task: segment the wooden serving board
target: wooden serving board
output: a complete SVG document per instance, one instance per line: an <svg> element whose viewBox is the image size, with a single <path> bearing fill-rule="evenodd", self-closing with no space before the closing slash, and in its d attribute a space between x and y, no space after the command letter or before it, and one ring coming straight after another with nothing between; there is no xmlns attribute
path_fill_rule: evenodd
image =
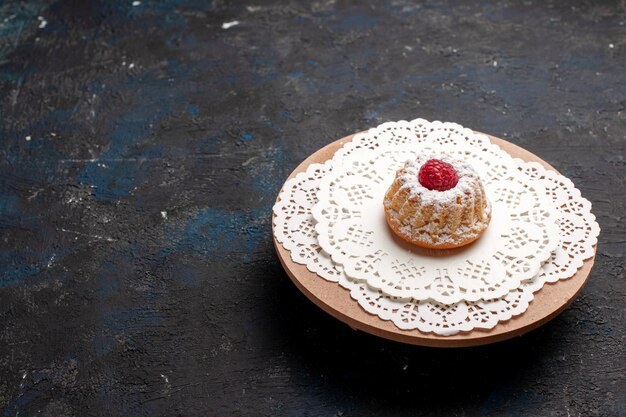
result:
<svg viewBox="0 0 626 417"><path fill-rule="evenodd" d="M431 347L466 347L492 343L519 336L544 324L562 312L576 297L586 282L594 262L595 256L585 262L572 278L545 285L535 296L526 312L505 322L501 322L492 329L486 330L477 329L469 332L464 332L451 336L440 336L433 333L424 333L418 330L401 330L390 321L385 321L363 310L356 301L351 298L348 291L335 283L329 282L309 271L305 266L293 262L288 251L277 241L274 234L274 243L279 258L286 272L295 284L308 298L325 311L354 329L361 330L374 335L400 342ZM352 140L353 134L334 142L317 151L300 164L291 174L289 179L306 170L312 163L322 163L331 158L340 147ZM501 139L487 135L491 141L512 155L526 161L535 161L547 168L556 171L553 167L535 155L522 148Z"/></svg>

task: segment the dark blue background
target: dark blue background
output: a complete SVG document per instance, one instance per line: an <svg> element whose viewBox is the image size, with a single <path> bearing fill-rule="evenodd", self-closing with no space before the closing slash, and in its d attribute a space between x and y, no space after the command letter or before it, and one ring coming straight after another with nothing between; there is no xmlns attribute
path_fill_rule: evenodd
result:
<svg viewBox="0 0 626 417"><path fill-rule="evenodd" d="M618 1L578 2L529 0L522 2L389 1L239 2L186 0L151 1L3 1L0 10L0 416L110 416L237 415L317 416L626 415L626 283L624 279L626 148L626 6ZM385 121L417 118L452 121L507 139L534 152L572 179L592 203L602 229L596 267L578 300L556 320L522 338L483 348L440 350L404 346L353 331L318 310L288 280L273 251L269 211L285 178L300 161L330 141Z"/></svg>

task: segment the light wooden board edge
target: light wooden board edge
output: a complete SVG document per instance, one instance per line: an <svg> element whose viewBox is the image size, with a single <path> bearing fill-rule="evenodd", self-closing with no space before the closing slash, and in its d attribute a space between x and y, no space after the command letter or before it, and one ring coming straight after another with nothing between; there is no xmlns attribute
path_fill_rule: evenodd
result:
<svg viewBox="0 0 626 417"><path fill-rule="evenodd" d="M401 330L390 321L386 321L363 310L357 302L351 298L349 291L335 283L329 282L309 271L305 266L293 262L289 252L277 241L274 234L274 244L281 263L287 274L302 293L327 313L356 329L381 337L399 342L423 346L438 347L467 347L488 344L520 336L548 322L564 310L576 297L584 286L593 265L595 256L585 261L572 278L545 285L541 290L534 294L534 298L526 312L507 321L498 323L493 329L486 330L478 329L449 336L442 336L432 333L424 333L418 330ZM354 135L349 135L328 145L311 155L292 172L288 179L304 171L313 163L322 163L331 158L338 149L352 139ZM528 162L536 161L548 169L556 171L553 167L535 155L524 149L499 138L487 135L492 142L513 156ZM272 229L274 232L274 219L272 215Z"/></svg>

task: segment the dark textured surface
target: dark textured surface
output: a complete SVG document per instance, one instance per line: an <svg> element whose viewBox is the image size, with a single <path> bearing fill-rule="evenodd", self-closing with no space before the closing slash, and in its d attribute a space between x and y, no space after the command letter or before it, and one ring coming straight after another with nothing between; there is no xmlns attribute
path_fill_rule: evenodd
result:
<svg viewBox="0 0 626 417"><path fill-rule="evenodd" d="M626 282L624 278L626 148L626 5L622 2L431 2L417 6L411 2L256 2L231 4L221 1L114 1L0 2L0 406L1 416L172 416L176 415L379 416L468 416L477 415L626 416ZM602 231L596 266L580 297L556 320L522 338L478 349L438 350L400 345L350 330L315 307L289 282L273 251L269 212L283 180L302 159L329 141L382 122L416 117L453 121L509 140L542 157L572 179L594 206ZM240 22L224 30L223 22Z"/></svg>

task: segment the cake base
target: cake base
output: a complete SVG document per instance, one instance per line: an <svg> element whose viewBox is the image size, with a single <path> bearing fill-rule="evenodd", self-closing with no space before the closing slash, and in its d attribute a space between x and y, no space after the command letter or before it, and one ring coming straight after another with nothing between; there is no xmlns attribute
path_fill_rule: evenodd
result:
<svg viewBox="0 0 626 417"><path fill-rule="evenodd" d="M407 236L398 230L401 225L395 225L399 222L393 220L390 216L389 212L385 211L385 216L388 226L395 235L409 243L422 248L439 250L454 249L465 246L479 239L486 230L488 226L488 221L486 227L478 233L462 241L456 243L452 243L430 244L426 242L411 239Z"/></svg>
<svg viewBox="0 0 626 417"><path fill-rule="evenodd" d="M442 336L432 333L424 333L418 330L402 330L389 321L385 321L363 310L358 303L351 298L349 292L335 283L327 281L311 272L303 265L297 264L291 260L290 252L281 245L274 236L274 244L280 261L289 277L304 295L329 314L345 323L353 329L363 331L381 337L408 344L436 347L465 347L492 343L520 336L546 323L565 309L576 297L586 282L594 262L595 256L585 261L572 278L551 284L547 283L535 296L528 309L521 315L499 323L492 329L476 329L469 332L464 332L451 336ZM330 159L339 148L351 140L354 135L350 135L334 142L317 151L300 164L291 174L289 179L304 171L313 163L322 163ZM528 162L533 161L541 164L548 169L556 171L553 167L535 155L507 141L487 135L491 141L513 156Z"/></svg>

